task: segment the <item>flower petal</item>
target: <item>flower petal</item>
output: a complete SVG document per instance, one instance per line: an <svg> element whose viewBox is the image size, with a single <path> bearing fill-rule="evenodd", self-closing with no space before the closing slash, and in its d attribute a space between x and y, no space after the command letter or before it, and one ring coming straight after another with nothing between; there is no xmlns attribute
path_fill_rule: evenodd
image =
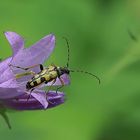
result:
<svg viewBox="0 0 140 140"><path fill-rule="evenodd" d="M33 92L31 94L34 98L40 102L44 107L45 108L49 107L48 106L48 101L46 99L46 93L42 91L41 91L37 93Z"/></svg>
<svg viewBox="0 0 140 140"><path fill-rule="evenodd" d="M33 60L38 64L40 64L44 63L45 59L46 61L54 49L55 45L55 36L53 34L49 34L51 35L48 35L43 38L32 46L30 47L28 51L30 51L32 53L32 57L37 58L37 61Z"/></svg>
<svg viewBox="0 0 140 140"><path fill-rule="evenodd" d="M21 36L14 32L8 31L9 32L4 32L5 35L11 46L13 51L13 55L15 55L19 50L24 48L24 40Z"/></svg>
<svg viewBox="0 0 140 140"><path fill-rule="evenodd" d="M10 79L0 84L0 87L5 88L19 88L19 86L16 81L15 79Z"/></svg>
<svg viewBox="0 0 140 140"><path fill-rule="evenodd" d="M7 66L7 68L5 69L5 71L1 72L1 75L0 75L0 84L9 80L13 79L14 81L15 77L9 66ZM6 67L6 66L5 66ZM15 82L16 82L16 81Z"/></svg>
<svg viewBox="0 0 140 140"><path fill-rule="evenodd" d="M8 65L10 62L12 58L10 57L8 58L7 58L4 60L0 62L0 73L1 73L7 69Z"/></svg>
<svg viewBox="0 0 140 140"><path fill-rule="evenodd" d="M48 60L48 58L52 52L55 46L55 36L51 34L47 36L46 36L35 44L29 48L24 49L19 51L15 57L13 59L11 63L11 64L25 68L26 67L32 66L38 64L42 64L47 58ZM34 70L32 71L39 72L39 67L37 67L31 70ZM21 69L17 69L15 72L15 73L24 72Z"/></svg>
<svg viewBox="0 0 140 140"><path fill-rule="evenodd" d="M9 67L8 64L10 63L11 59L12 58L8 58L6 59L1 62L0 63L0 74L1 72L0 78L0 82L1 84L4 80L5 81L10 78L9 76L9 72L12 76L14 74L11 74L11 71L8 67ZM6 70L8 72L6 72L8 76L4 77L4 75L3 75ZM8 70L6 69L8 68Z"/></svg>
<svg viewBox="0 0 140 140"><path fill-rule="evenodd" d="M17 110L33 110L44 109L44 106L38 102L35 98L31 96L27 102L28 96L26 93L25 95L23 95L19 97L16 99L14 99L6 100L2 102L5 107ZM64 94L59 92L56 94L55 92L51 91L47 94L48 99L47 97L47 99L49 102L48 101L48 105L47 109L50 108L57 106L63 103L64 103Z"/></svg>
<svg viewBox="0 0 140 140"><path fill-rule="evenodd" d="M23 92L18 92L16 88L8 88L0 87L0 99L5 99L14 98L18 96L23 95Z"/></svg>

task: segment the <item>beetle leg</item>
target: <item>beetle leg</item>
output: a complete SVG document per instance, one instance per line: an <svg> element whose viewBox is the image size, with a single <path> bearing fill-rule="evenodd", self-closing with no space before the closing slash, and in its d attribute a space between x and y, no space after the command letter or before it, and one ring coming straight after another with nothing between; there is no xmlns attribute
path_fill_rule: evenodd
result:
<svg viewBox="0 0 140 140"><path fill-rule="evenodd" d="M15 75L16 79L20 78L24 76L33 75L33 77L36 73L32 71L28 71L28 72L17 74Z"/></svg>
<svg viewBox="0 0 140 140"><path fill-rule="evenodd" d="M53 85L56 81L56 80L55 78L52 82L52 83L49 87L46 93L47 94L50 90Z"/></svg>
<svg viewBox="0 0 140 140"><path fill-rule="evenodd" d="M38 64L28 67L24 68L19 66L14 66L16 65L9 64L9 66L10 66L24 70L25 70L25 71L38 66L39 66L41 71L42 70L44 69L42 64Z"/></svg>
<svg viewBox="0 0 140 140"><path fill-rule="evenodd" d="M60 83L61 81L61 86L56 89L56 94L60 88L61 89L64 85L64 82L59 76Z"/></svg>
<svg viewBox="0 0 140 140"><path fill-rule="evenodd" d="M24 70L26 71L28 72L17 74L16 73L16 77L17 79L23 77L23 76L32 75L34 76L36 73L32 71L27 71L28 70L35 67L40 66L40 69L43 70L43 65L41 64L34 65L29 67L25 68L19 66L15 66L11 64L8 65L14 67Z"/></svg>
<svg viewBox="0 0 140 140"><path fill-rule="evenodd" d="M53 104L55 104L47 99L47 95L47 94L50 90L53 85L56 81L56 80L55 78L52 82L52 84L51 84L46 92L46 100L49 102L47 103Z"/></svg>
<svg viewBox="0 0 140 140"><path fill-rule="evenodd" d="M27 99L27 103L29 99L30 99L32 91L35 89L33 88L32 88Z"/></svg>

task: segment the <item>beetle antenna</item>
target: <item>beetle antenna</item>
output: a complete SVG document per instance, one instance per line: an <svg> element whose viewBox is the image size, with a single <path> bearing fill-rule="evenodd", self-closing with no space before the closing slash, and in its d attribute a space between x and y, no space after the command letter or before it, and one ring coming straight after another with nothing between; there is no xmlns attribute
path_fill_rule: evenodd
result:
<svg viewBox="0 0 140 140"><path fill-rule="evenodd" d="M68 50L67 49L68 53L67 51L68 54L66 67L68 68L69 66L69 57L70 51L69 47L70 49L68 39L65 37L62 38L66 40L64 41L66 41Z"/></svg>
<svg viewBox="0 0 140 140"><path fill-rule="evenodd" d="M94 77L98 80L99 84L101 83L100 78L97 76L89 72L80 70L68 70L71 72L77 72L84 73L90 75Z"/></svg>

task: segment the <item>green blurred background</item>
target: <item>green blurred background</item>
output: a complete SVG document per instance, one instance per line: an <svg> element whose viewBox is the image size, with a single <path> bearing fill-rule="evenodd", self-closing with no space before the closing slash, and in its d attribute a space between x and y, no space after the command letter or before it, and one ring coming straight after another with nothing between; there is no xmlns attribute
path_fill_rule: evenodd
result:
<svg viewBox="0 0 140 140"><path fill-rule="evenodd" d="M26 42L27 47L31 45L47 34L52 33L56 34L56 47L49 60L45 65L47 65L52 62L63 67L67 60L67 50L65 41L61 38L64 36L68 38L70 46L70 67L74 69L80 69L89 71L99 76L101 80L101 85L98 85L98 82L90 76L78 73L71 74L71 85L64 88L67 98L65 104L49 110L43 111L30 111L8 113L12 126L12 130L9 130L3 119L0 116L0 140L7 140L59 140L140 140L140 134L140 59L140 1L138 0L55 0L5 0L0 2L0 57L5 58L11 55L11 50L8 43L3 34L3 31L15 31L24 37ZM130 37L129 32L130 31L136 36L137 40L136 42Z"/></svg>

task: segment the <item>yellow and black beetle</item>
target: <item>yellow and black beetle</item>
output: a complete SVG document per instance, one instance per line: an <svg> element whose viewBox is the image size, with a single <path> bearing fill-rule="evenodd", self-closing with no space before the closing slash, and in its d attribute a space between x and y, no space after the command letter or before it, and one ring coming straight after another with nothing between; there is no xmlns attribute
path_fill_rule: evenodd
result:
<svg viewBox="0 0 140 140"><path fill-rule="evenodd" d="M11 63L10 66L11 66L22 69L26 71L28 72L17 74L16 73L16 78L20 78L27 75L33 75L33 76L26 84L26 88L28 91L31 90L31 92L37 87L43 84L48 84L49 82L53 82L52 83L48 90L49 91L51 87L56 81L57 77L60 80L61 84L61 86L57 88L57 90L64 86L64 82L61 77L64 74L68 74L69 76L70 72L81 72L87 74L88 74L95 77L99 82L100 85L100 79L95 75L91 73L85 71L77 70L76 71L69 69L69 45L67 40L65 37L66 43L67 41L68 51L68 59L66 67L61 67L53 65L51 65L46 68L44 68L42 64L39 64L25 68L23 68L19 66L13 66ZM27 71L28 70L37 66L40 66L40 72L38 73L36 73L32 71Z"/></svg>

